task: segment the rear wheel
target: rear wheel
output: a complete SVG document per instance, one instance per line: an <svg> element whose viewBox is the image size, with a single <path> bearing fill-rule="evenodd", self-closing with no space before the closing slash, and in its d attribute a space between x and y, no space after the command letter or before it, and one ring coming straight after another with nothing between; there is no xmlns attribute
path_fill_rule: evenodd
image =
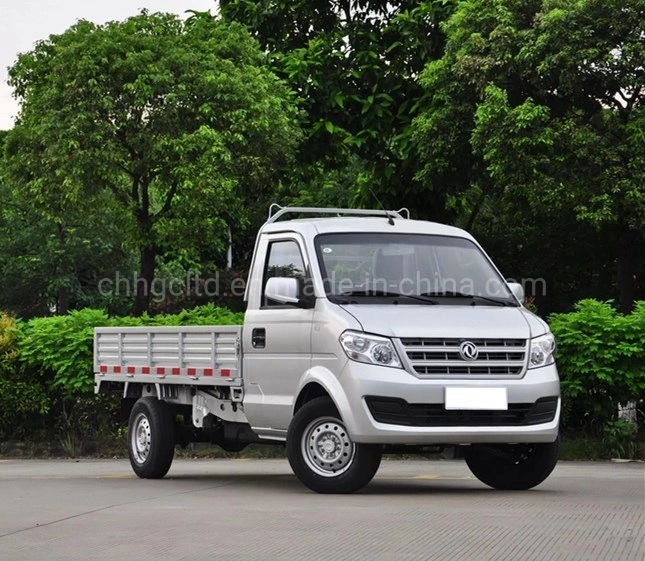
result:
<svg viewBox="0 0 645 561"><path fill-rule="evenodd" d="M551 473L557 464L559 454L560 442L559 438L552 443L509 444L503 445L473 445L466 447L464 455L467 464L471 471L480 481L493 488L504 490L525 490L536 486L543 482Z"/></svg>
<svg viewBox="0 0 645 561"><path fill-rule="evenodd" d="M174 454L174 431L172 414L167 404L154 397L148 396L139 399L132 408L129 419L128 444L130 463L135 473L142 478L158 479L164 477L168 471L172 462Z"/></svg>
<svg viewBox="0 0 645 561"><path fill-rule="evenodd" d="M312 400L301 407L294 417L289 427L287 438L287 453L290 464L295 474L305 486L319 493L351 493L357 491L371 481L380 464L382 451L380 445L353 443L333 402L327 397L320 397Z"/></svg>

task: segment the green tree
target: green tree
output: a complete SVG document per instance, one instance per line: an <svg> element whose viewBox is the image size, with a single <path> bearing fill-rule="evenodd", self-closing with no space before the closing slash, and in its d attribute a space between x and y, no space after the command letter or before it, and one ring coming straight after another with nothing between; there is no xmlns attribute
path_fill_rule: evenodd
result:
<svg viewBox="0 0 645 561"><path fill-rule="evenodd" d="M298 142L299 134L291 92L266 67L264 54L240 24L229 24L198 13L184 23L174 15L142 13L127 20L98 26L82 20L64 33L39 42L33 51L21 55L10 71L10 81L21 104L19 118L8 139L7 162L11 178L35 201L59 218L71 210L79 213L103 204L107 194L128 217L122 228L139 255L142 283L136 293L135 314L147 310L158 254L200 251L204 246L223 247L228 243L227 223L245 224L249 197L258 198L270 190L280 168L287 163Z"/></svg>
<svg viewBox="0 0 645 561"><path fill-rule="evenodd" d="M465 0L444 27L447 37L446 53L441 60L429 64L421 78L429 96L423 111L415 123L415 138L421 147L424 164L420 176L432 181L446 181L453 186L453 202L472 224L487 198L494 201L519 200L534 213L573 211L579 221L589 223L613 240L619 298L623 311L630 311L636 296L638 275L645 275L645 264L642 259L645 213L645 72L642 62L645 58L645 4L640 0Z"/></svg>
<svg viewBox="0 0 645 561"><path fill-rule="evenodd" d="M103 196L102 204L78 210L70 206L64 213L51 211L57 207L33 199L20 185L7 178L4 156L4 142L9 132L0 133L0 246L4 249L0 255L0 309L9 310L23 317L48 314L51 310L64 315L70 308L91 305L101 306L107 304L98 291L98 281L104 277L113 277L116 270L132 269L131 252L126 250L120 226L124 223L121 214L108 196Z"/></svg>
<svg viewBox="0 0 645 561"><path fill-rule="evenodd" d="M113 202L106 198L102 211L90 214L70 213L61 218L55 218L21 198L20 193L0 185L0 243L3 249L0 259L0 308L11 311L23 317L48 314L53 311L58 314L65 314L70 309L91 305L98 306L109 305L111 301L101 296L99 289L100 278L114 278L116 271L132 270L134 264L130 258L131 253L124 249L124 240L117 221L112 221L116 213L105 210Z"/></svg>
<svg viewBox="0 0 645 561"><path fill-rule="evenodd" d="M433 190L415 181L418 164L410 138L410 123L416 114L424 92L418 82L418 76L427 62L440 57L444 47L444 35L439 26L454 9L455 0L420 1L416 0L327 0L318 2L273 0L221 0L223 18L244 23L271 55L274 68L300 96L300 104L305 112L303 126L307 135L299 156L300 165L291 178L297 200L344 201L351 204L375 206L373 193L387 206L413 206L422 217L444 218L445 197L442 189ZM320 182L325 182L327 188L321 193ZM345 190L346 180L351 180L350 188ZM329 186L330 177L337 176Z"/></svg>

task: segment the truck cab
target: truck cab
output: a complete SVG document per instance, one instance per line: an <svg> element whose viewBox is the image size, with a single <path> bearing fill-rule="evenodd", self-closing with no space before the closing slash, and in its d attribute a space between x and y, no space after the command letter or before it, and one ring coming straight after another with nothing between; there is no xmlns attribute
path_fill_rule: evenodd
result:
<svg viewBox="0 0 645 561"><path fill-rule="evenodd" d="M203 430L230 422L245 428L235 433L262 442L286 442L288 459L297 477L317 492L353 492L368 483L376 472L384 451L403 450L408 452L429 447L462 446L466 461L477 478L494 488L527 489L542 482L557 464L560 403L559 379L554 360L555 342L546 323L523 307L522 287L507 282L475 239L469 233L454 227L406 218L404 211L372 211L337 209L278 208L259 231L245 295L247 306L235 363L225 386L199 385L200 422L192 428ZM173 397L182 405L196 405L194 390L197 380L180 380L188 390L169 393L161 389L139 397L164 402L172 418ZM96 359L98 389L107 380L100 376L101 356ZM221 403L236 404L234 412L222 415ZM129 393L138 396L135 380Z"/></svg>

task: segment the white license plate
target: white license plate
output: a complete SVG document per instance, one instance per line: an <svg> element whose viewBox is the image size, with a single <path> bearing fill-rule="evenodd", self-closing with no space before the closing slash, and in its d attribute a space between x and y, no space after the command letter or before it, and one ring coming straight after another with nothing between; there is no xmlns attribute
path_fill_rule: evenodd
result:
<svg viewBox="0 0 645 561"><path fill-rule="evenodd" d="M445 408L448 410L508 410L508 401L506 388L494 388L486 387L482 388L468 387L445 387Z"/></svg>

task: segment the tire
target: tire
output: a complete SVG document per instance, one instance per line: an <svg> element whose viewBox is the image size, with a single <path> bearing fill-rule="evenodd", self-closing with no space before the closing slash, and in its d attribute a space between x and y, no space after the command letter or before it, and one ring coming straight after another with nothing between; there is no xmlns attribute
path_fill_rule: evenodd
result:
<svg viewBox="0 0 645 561"><path fill-rule="evenodd" d="M173 418L169 406L155 397L146 396L139 399L134 405L130 414L128 430L128 447L130 462L133 469L138 477L148 479L156 479L163 478L170 468L174 454L174 435Z"/></svg>
<svg viewBox="0 0 645 561"><path fill-rule="evenodd" d="M560 437L553 443L516 444L496 445L472 445L465 448L465 460L472 473L483 483L493 488L503 490L527 490L540 484L551 474L558 461L560 445Z"/></svg>
<svg viewBox="0 0 645 561"><path fill-rule="evenodd" d="M354 443L350 438L337 410L331 399L327 397L319 397L304 404L295 415L290 424L287 436L287 456L292 469L300 481L308 488L319 493L352 493L362 488L370 482L379 468L382 452L380 445Z"/></svg>

